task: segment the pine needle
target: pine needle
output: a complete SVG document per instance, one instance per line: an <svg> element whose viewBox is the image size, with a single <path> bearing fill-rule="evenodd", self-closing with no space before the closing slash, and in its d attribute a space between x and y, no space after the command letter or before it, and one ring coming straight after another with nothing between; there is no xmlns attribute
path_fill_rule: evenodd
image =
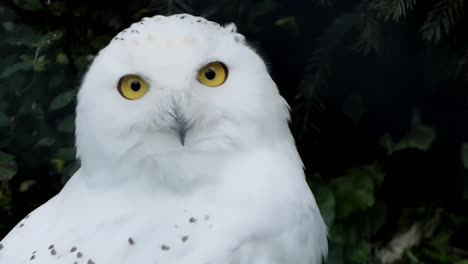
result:
<svg viewBox="0 0 468 264"><path fill-rule="evenodd" d="M449 35L453 26L454 26L456 22L463 14L463 0L441 0L428 14L427 18L420 30L422 34L423 39L427 40L427 41L436 43L440 41L443 35Z"/></svg>
<svg viewBox="0 0 468 264"><path fill-rule="evenodd" d="M379 16L384 17L385 21L391 20L394 22L398 22L400 19L405 18L414 7L416 3L416 0L376 0L371 4L371 8L376 10Z"/></svg>
<svg viewBox="0 0 468 264"><path fill-rule="evenodd" d="M157 13L155 14L171 15L179 13L186 13L193 14L193 9L192 11L191 4L192 4L190 0L151 0L148 7L146 9L147 12L152 14Z"/></svg>

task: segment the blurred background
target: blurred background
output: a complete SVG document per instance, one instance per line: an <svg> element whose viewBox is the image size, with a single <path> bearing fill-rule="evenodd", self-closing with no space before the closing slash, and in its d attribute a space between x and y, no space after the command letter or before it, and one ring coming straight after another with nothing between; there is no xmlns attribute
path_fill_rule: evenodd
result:
<svg viewBox="0 0 468 264"><path fill-rule="evenodd" d="M292 109L291 127L306 168L307 177L330 231L330 252L327 263L445 263L468 264L468 33L465 2L461 0L318 0L297 1L277 0L167 0L103 1L27 0L0 0L0 239L28 213L57 193L79 166L74 153L74 110L76 103L76 93L83 75L96 54L120 31L145 16L186 12L221 23L235 22L239 30L268 63L271 74Z"/></svg>

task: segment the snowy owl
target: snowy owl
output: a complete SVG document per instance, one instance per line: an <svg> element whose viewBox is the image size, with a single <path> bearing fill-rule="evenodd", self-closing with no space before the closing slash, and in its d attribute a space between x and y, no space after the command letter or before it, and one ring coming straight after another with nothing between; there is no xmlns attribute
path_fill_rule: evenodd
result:
<svg viewBox="0 0 468 264"><path fill-rule="evenodd" d="M159 16L144 19L121 32L97 55L84 78L77 97L76 122L76 145L81 167L59 194L24 218L0 243L0 264L216 264L319 264L327 251L327 230L313 195L305 180L303 166L288 126L289 109L270 76L264 62L249 46L233 24L222 26L200 17L181 14L167 17Z"/></svg>

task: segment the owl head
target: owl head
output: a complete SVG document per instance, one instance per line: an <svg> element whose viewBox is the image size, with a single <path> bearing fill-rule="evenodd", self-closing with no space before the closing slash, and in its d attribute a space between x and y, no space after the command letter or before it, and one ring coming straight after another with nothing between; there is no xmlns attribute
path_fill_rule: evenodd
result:
<svg viewBox="0 0 468 264"><path fill-rule="evenodd" d="M223 26L200 17L182 14L167 17L159 16L144 19L121 32L96 56L85 77L78 94L76 125L77 151L84 168L104 163L117 165L123 160L148 155L163 155L176 152L233 152L239 150L258 147L265 144L274 144L290 137L288 125L289 110L268 73L265 63L246 42L243 36L237 32L234 24Z"/></svg>

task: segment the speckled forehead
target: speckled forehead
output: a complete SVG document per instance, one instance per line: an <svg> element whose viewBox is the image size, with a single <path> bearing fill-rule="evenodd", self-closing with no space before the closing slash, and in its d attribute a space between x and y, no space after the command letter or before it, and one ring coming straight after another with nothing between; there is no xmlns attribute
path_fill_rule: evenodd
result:
<svg viewBox="0 0 468 264"><path fill-rule="evenodd" d="M173 15L168 17L162 16L157 16L144 18L139 22L133 24L128 28L119 33L113 40L114 43L121 42L136 45L149 41L153 43L176 45L179 44L193 44L197 39L208 40L218 37L232 37L233 40L240 43L244 43L244 37L240 34L236 32L236 27L232 24L224 27L214 22L209 21L201 17L197 17L185 14Z"/></svg>

